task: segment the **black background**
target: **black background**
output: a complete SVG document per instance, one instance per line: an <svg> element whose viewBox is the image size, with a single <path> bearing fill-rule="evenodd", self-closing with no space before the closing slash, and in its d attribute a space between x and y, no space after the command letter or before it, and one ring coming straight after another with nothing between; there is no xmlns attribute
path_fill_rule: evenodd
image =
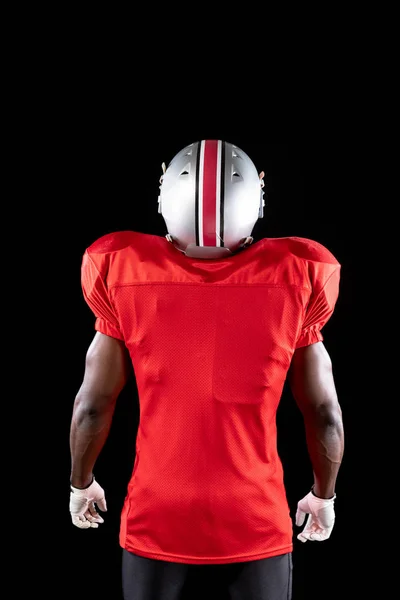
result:
<svg viewBox="0 0 400 600"><path fill-rule="evenodd" d="M324 329L325 344L332 359L337 390L343 413L346 438L345 454L337 484L336 523L330 539L322 543L301 543L294 539L294 567L293 600L333 599L338 597L345 585L350 598L354 583L352 572L355 555L351 535L360 487L355 457L359 435L357 428L357 384L353 341L359 326L355 296L357 277L358 247L355 241L361 201L356 192L357 185L348 145L336 138L318 144L302 139L281 143L270 143L267 135L256 137L230 129L199 127L177 128L167 132L162 127L152 135L142 136L125 135L118 120L108 119L106 125L98 127L99 114L84 105L79 112L79 131L72 113L64 116L63 135L75 150L65 156L61 176L62 200L58 213L61 234L58 242L62 258L63 288L62 340L65 351L62 371L57 374L63 384L58 386L57 415L62 426L57 431L61 452L65 485L62 532L67 557L56 567L63 587L77 598L120 599L120 550L118 540L119 516L134 459L135 436L138 424L138 401L135 382L131 381L119 398L110 435L95 467L96 478L106 491L108 506L105 522L98 530L79 530L71 525L68 509L69 453L69 428L74 398L83 376L85 354L94 334L94 317L85 303L80 289L80 265L84 249L99 237L109 232L128 229L162 235L166 233L164 221L158 213L157 197L162 161L168 163L179 150L189 143L205 138L224 139L237 145L249 154L259 171L265 171L266 195L265 217L258 221L253 231L255 240L265 237L299 236L313 239L325 245L342 264L340 294L334 314ZM285 387L278 413L279 448L284 467L289 505L294 516L297 501L308 492L312 481L312 473L306 450L302 418L289 392ZM210 589L199 596L188 590L185 600L201 597L214 598ZM225 600L220 593L215 598Z"/></svg>

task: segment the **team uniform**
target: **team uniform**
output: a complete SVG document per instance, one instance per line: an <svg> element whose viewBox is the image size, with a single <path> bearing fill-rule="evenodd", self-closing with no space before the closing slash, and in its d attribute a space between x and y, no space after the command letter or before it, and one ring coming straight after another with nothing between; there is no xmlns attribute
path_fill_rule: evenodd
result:
<svg viewBox="0 0 400 600"><path fill-rule="evenodd" d="M180 252L164 237L132 231L122 231L103 236L86 250L82 263L82 286L84 297L96 317L95 329L103 334L122 340L130 354L136 379L140 408L134 465L121 516L120 543L122 548L138 556L177 563L209 564L245 562L291 553L293 530L283 479L283 469L277 450L276 413L293 353L296 349L323 340L321 330L332 315L339 293L340 265L330 251L317 242L302 238L265 238L232 255L206 260Z"/></svg>

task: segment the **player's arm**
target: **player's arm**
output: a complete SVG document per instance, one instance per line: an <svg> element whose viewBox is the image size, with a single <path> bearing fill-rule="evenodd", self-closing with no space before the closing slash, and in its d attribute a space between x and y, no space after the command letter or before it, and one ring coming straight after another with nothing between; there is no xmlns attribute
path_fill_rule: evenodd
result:
<svg viewBox="0 0 400 600"><path fill-rule="evenodd" d="M97 332L86 354L85 368L83 380L74 402L70 431L71 473L71 483L73 487L84 488L92 482L94 465L104 445L109 433L117 399L128 379L130 371L129 355L123 342L117 339Z"/></svg>
<svg viewBox="0 0 400 600"><path fill-rule="evenodd" d="M335 486L344 451L344 434L341 408L339 404L333 376L331 359L323 343L319 342L297 349L293 356L289 373L289 383L294 397L304 419L307 446L314 474L314 493L321 498L331 498L335 493Z"/></svg>

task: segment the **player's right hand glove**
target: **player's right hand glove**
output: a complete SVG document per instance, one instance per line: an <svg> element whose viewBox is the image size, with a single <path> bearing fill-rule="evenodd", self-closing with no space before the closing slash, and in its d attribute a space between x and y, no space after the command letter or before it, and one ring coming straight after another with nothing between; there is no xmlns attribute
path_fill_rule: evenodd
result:
<svg viewBox="0 0 400 600"><path fill-rule="evenodd" d="M295 522L297 526L302 526L308 513L308 518L305 527L302 532L296 536L301 542L312 541L323 541L330 537L335 521L335 517L334 502L336 495L329 499L323 499L316 496L310 491L307 495L298 502Z"/></svg>
<svg viewBox="0 0 400 600"><path fill-rule="evenodd" d="M92 528L98 528L98 524L104 522L103 518L97 513L96 504L101 511L107 511L104 489L93 479L92 483L87 488L83 489L76 488L71 485L70 500L69 506L72 522L76 526L83 529Z"/></svg>

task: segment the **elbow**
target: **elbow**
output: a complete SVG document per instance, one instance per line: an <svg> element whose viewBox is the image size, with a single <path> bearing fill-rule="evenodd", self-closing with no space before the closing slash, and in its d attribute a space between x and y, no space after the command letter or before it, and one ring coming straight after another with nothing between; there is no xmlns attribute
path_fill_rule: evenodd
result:
<svg viewBox="0 0 400 600"><path fill-rule="evenodd" d="M102 414L96 407L84 406L78 406L74 414L74 420L77 426L81 426L85 424L94 423L98 421L102 418Z"/></svg>
<svg viewBox="0 0 400 600"><path fill-rule="evenodd" d="M342 430L342 412L338 402L330 402L328 403L322 403L317 406L305 416L305 419L310 421L320 429L331 429Z"/></svg>
<svg viewBox="0 0 400 600"><path fill-rule="evenodd" d="M100 397L90 394L79 392L76 397L74 407L73 418L77 425L81 425L85 423L93 423L101 420L110 412L110 398Z"/></svg>

